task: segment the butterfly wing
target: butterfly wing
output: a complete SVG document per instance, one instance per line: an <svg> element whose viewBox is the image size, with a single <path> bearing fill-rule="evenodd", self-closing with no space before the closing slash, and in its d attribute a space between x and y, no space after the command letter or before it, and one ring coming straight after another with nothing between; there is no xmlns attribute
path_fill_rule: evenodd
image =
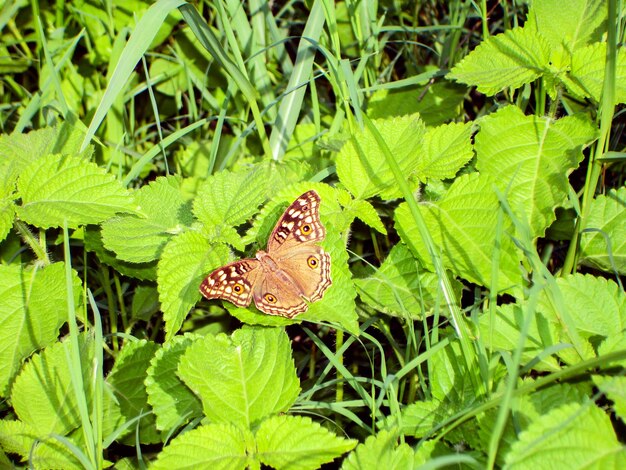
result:
<svg viewBox="0 0 626 470"><path fill-rule="evenodd" d="M322 247L315 245L305 244L287 251L281 251L281 257L275 259L277 265L292 281L296 286L301 296L310 302L314 302L322 298L325 291L332 283L330 272L331 268L331 257Z"/></svg>
<svg viewBox="0 0 626 470"><path fill-rule="evenodd" d="M293 282L280 271L266 271L254 288L253 296L256 307L261 311L270 315L276 315L291 318L307 310L308 306Z"/></svg>
<svg viewBox="0 0 626 470"><path fill-rule="evenodd" d="M255 259L243 259L228 264L213 271L209 276L204 279L199 288L202 295L208 299L223 299L231 302L237 306L242 307L247 307L251 302L254 290L259 278L263 273L259 260Z"/></svg>
<svg viewBox="0 0 626 470"><path fill-rule="evenodd" d="M277 223L269 238L267 246L267 251L270 255L279 257L282 252L287 251L300 244L310 242L312 243L324 240L326 233L325 229L320 220L319 213L320 197L316 191L311 190L306 192L296 199L285 211Z"/></svg>

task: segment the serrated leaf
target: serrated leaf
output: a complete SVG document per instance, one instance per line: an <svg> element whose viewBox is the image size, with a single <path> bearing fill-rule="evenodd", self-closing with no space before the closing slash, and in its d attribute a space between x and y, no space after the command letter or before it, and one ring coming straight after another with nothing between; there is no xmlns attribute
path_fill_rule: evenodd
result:
<svg viewBox="0 0 626 470"><path fill-rule="evenodd" d="M607 398L613 402L613 408L617 416L621 419L623 423L626 422L626 377L620 376L615 377L601 376L594 376L593 381L601 392L605 394Z"/></svg>
<svg viewBox="0 0 626 470"><path fill-rule="evenodd" d="M582 146L592 141L596 135L596 128L587 118L579 115L566 117L557 121L546 118L533 116L525 116L517 107L509 106L481 120L481 128L475 139L475 149L477 153L477 168L483 175L492 177L502 192L505 193L512 210L523 220L529 220L533 236L543 236L545 230L555 219L555 208L565 203L569 189L569 182L567 176L582 160Z"/></svg>
<svg viewBox="0 0 626 470"><path fill-rule="evenodd" d="M18 216L28 223L42 228L61 227L66 219L69 226L74 229L80 225L97 224L119 212L131 212L133 208L132 199L127 191L116 178L95 164L74 156L47 155L33 162L25 168L18 180L18 190L22 203L17 209Z"/></svg>
<svg viewBox="0 0 626 470"><path fill-rule="evenodd" d="M61 435L67 435L81 424L76 395L72 383L70 367L68 363L69 351L69 342L56 342L39 353L33 355L17 377L11 390L11 400L15 411L20 420L34 428L42 435L53 433ZM81 364L86 397L92 397L90 377L92 373L93 345L92 341L86 342L80 336Z"/></svg>
<svg viewBox="0 0 626 470"><path fill-rule="evenodd" d="M34 351L42 348L56 340L61 326L67 318L66 308L67 300L64 263L55 263L44 268L36 269L10 265L0 265L0 338L0 396L6 396L10 384L24 359ZM73 292L75 305L80 305L81 282L74 271L72 271Z"/></svg>
<svg viewBox="0 0 626 470"><path fill-rule="evenodd" d="M247 468L249 460L247 450L247 443L253 440L250 432L228 423L217 423L205 425L184 433L176 438L158 454L158 458L151 468L157 470L208 468L218 470L234 470Z"/></svg>
<svg viewBox="0 0 626 470"><path fill-rule="evenodd" d="M214 269L226 263L229 253L225 245L217 244L211 245L199 232L189 231L173 237L165 247L158 265L158 285L159 297L164 316L166 333L166 340L170 340L179 330L186 316L194 304L200 299L199 286L204 277Z"/></svg>
<svg viewBox="0 0 626 470"><path fill-rule="evenodd" d="M151 406L156 417L156 429L169 431L183 425L195 417L202 416L202 406L200 401L180 379L176 374L180 359L187 349L198 337L189 335L175 337L156 352L147 371L147 377L145 382L148 401Z"/></svg>
<svg viewBox="0 0 626 470"><path fill-rule="evenodd" d="M531 26L550 42L552 47L563 47L569 52L575 51L593 41L600 41L603 33L606 29L607 11L606 4L601 0L569 0L567 6L567 14L563 14L563 3L559 0L542 0L531 4L528 14L528 20L525 27Z"/></svg>
<svg viewBox="0 0 626 470"><path fill-rule="evenodd" d="M616 190L611 190L607 195L599 195L593 200L581 239L581 263L588 266L611 272L615 269L621 274L626 275L626 187L622 187Z"/></svg>
<svg viewBox="0 0 626 470"><path fill-rule="evenodd" d="M39 428L30 426L20 421L14 420L0 420L0 448L9 453L20 455L25 462L27 459L32 468L61 468L65 470L85 469L66 447L56 439L39 432ZM11 465L3 468L16 468ZM71 442L71 438L65 437ZM0 466L3 464L0 459Z"/></svg>
<svg viewBox="0 0 626 470"><path fill-rule="evenodd" d="M375 209L367 200L359 200L350 198L349 202L344 208L344 213L353 217L356 217L363 221L365 224L383 234L387 234L385 227Z"/></svg>
<svg viewBox="0 0 626 470"><path fill-rule="evenodd" d="M310 417L282 415L269 418L261 423L255 434L257 445L257 456L260 462L277 469L286 470L296 470L317 469L323 464L330 462L344 453L356 447L357 441L337 436L310 419Z"/></svg>
<svg viewBox="0 0 626 470"><path fill-rule="evenodd" d="M0 181L0 242L2 242L7 236L13 224L15 209L14 198L11 194L13 190L12 184L6 183Z"/></svg>
<svg viewBox="0 0 626 470"><path fill-rule="evenodd" d="M596 277L591 275L575 274L564 277L557 278L556 283L561 294L562 307L567 310L567 317L545 292L541 293L538 307L545 316L561 330L568 330L563 323L563 318L570 318L578 333L583 338L592 341L597 346L602 341L614 337L623 336L626 326L626 297L616 283L611 280Z"/></svg>
<svg viewBox="0 0 626 470"><path fill-rule="evenodd" d="M200 222L209 227L223 225L231 227L241 225L257 212L258 206L262 203L267 191L267 183L270 172L270 166L259 166L250 171L232 173L228 171L222 171L208 178L199 189L193 204L193 213Z"/></svg>
<svg viewBox="0 0 626 470"><path fill-rule="evenodd" d="M512 447L506 458L507 468L542 468L546 462L554 462L556 458L562 468L624 468L626 464L626 450L617 439L609 417L600 408L588 402L583 404L566 404L541 416L519 435L519 440Z"/></svg>
<svg viewBox="0 0 626 470"><path fill-rule="evenodd" d="M472 142L471 144L472 123L450 123L433 128L429 128L423 138L422 147L423 157L419 162L417 172L421 180L434 179L446 179L454 177L463 166L472 159L473 155Z"/></svg>
<svg viewBox="0 0 626 470"><path fill-rule="evenodd" d="M355 284L359 292L360 298L374 309L396 317L418 319L423 318L422 313L430 313L438 302L440 309L445 305L445 299L439 289L439 282L437 277L434 273L425 271L404 244L398 244L392 248L382 265L370 277L355 280ZM457 282L453 283L458 296L461 291L461 285Z"/></svg>
<svg viewBox="0 0 626 470"><path fill-rule="evenodd" d="M300 389L293 362L289 339L282 329L243 326L243 328L234 332L231 337L221 334L214 336L209 335L190 346L179 362L178 374L188 387L201 399L204 413L212 422L233 423L249 429L254 423L272 414L287 410L294 402Z"/></svg>
<svg viewBox="0 0 626 470"><path fill-rule="evenodd" d="M531 28L523 28L519 27L488 38L477 47L452 69L446 77L471 86L476 86L479 92L489 95L493 95L502 90L509 87L516 89L539 78L546 70L549 64L550 56L550 45L543 37Z"/></svg>
<svg viewBox="0 0 626 470"><path fill-rule="evenodd" d="M403 88L399 90L382 89L375 92L368 102L368 116L372 119L379 119L418 113L426 125L431 126L439 125L458 117L466 91L465 87L448 81L438 81L424 86Z"/></svg>
<svg viewBox="0 0 626 470"><path fill-rule="evenodd" d="M590 385L584 383L574 384L563 383L540 389L530 394L526 394L513 398L511 402L511 413L508 418L499 443L499 451L496 457L497 466L504 467L506 454L510 451L511 446L517 442L520 432L525 430L541 416L560 406L572 403L580 403L586 401L591 391ZM497 423L499 410L494 407L478 417L478 435L483 449L488 449L493 430ZM526 383L533 382L527 378Z"/></svg>
<svg viewBox="0 0 626 470"><path fill-rule="evenodd" d="M492 287L492 264L497 261L498 270L497 291L509 290L519 283L520 273L519 269L520 255L507 233L511 231L506 219L500 235L500 260L493 260L496 244L497 222L500 205L493 189L494 181L489 178L474 173L461 176L454 181L443 198L435 203L430 202L420 204L419 209L430 232L436 247L441 250L445 267L462 278L486 287ZM430 255L423 242L415 221L412 217L407 204L403 202L395 212L395 223L402 239L428 270L434 271Z"/></svg>
<svg viewBox="0 0 626 470"><path fill-rule="evenodd" d="M481 338L485 341L485 345L493 350L515 351L518 347L520 334L524 324L524 311L519 304L508 304L497 307L495 314L485 313L478 318L478 325ZM537 360L540 354L550 347L558 344L559 340L553 324L548 321L546 317L539 312L535 312L528 326L528 330L521 356L521 364L525 365L532 361ZM552 355L548 356L543 355L541 359L532 366L532 370L557 372L561 367Z"/></svg>
<svg viewBox="0 0 626 470"><path fill-rule="evenodd" d="M131 263L117 258L115 254L105 248L102 241L100 228L95 226L89 226L84 228L84 241L85 249L96 254L100 262L112 267L121 274L141 280L156 280L157 277L156 272L157 262L145 263Z"/></svg>
<svg viewBox="0 0 626 470"><path fill-rule="evenodd" d="M601 102L602 92L604 85L606 54L606 42L592 44L579 50L574 51L571 61L571 68L564 81L569 91L578 96L586 98L591 97L597 102ZM626 87L625 83L626 77L626 49L618 49L615 74L615 94L614 99L616 104L626 102Z"/></svg>
<svg viewBox="0 0 626 470"><path fill-rule="evenodd" d="M408 444L404 443L398 445L396 435L386 430L382 430L375 436L369 436L364 443L358 445L353 452L350 453L343 463L342 470L377 470L382 468L389 469L408 469L413 468L414 452Z"/></svg>
<svg viewBox="0 0 626 470"><path fill-rule="evenodd" d="M132 443L136 442L137 434L140 443L145 444L160 442L160 437L155 426L155 416L150 411L144 381L147 375L147 370L157 348L157 344L144 340L127 343L121 350L111 371L106 380L114 391L123 417L128 421L136 418L143 413L148 415L141 418L138 425L136 424L131 427L134 431L126 439Z"/></svg>
<svg viewBox="0 0 626 470"><path fill-rule="evenodd" d="M0 176L2 184L12 188L17 178L27 166L36 160L47 155L53 154L57 155L78 154L84 137L84 132L68 123L64 122L58 126L45 128L29 132L24 134L16 133L0 135ZM89 146L80 156L89 157L93 152L93 146Z"/></svg>
<svg viewBox="0 0 626 470"><path fill-rule="evenodd" d="M392 427L399 426L401 434L419 438L428 435L435 426L453 415L453 412L447 408L446 403L441 403L439 400L423 400L415 402L407 406L403 409L400 417L393 417L391 424Z"/></svg>
<svg viewBox="0 0 626 470"><path fill-rule="evenodd" d="M400 196L400 192L391 170L387 164L385 157L376 140L367 128L357 132L346 142L337 156L337 173L344 186L358 199L365 199L379 194L384 199L392 199ZM417 115L410 115L391 119L375 120L374 124L384 139L406 177L411 179L420 160L420 142L424 133L424 125Z"/></svg>
<svg viewBox="0 0 626 470"><path fill-rule="evenodd" d="M182 231L191 225L193 220L190 208L190 201L187 201L181 191L181 180L176 177L159 177L148 185L142 187L134 195L137 211L136 215L122 215L106 220L102 225L102 239L106 248L116 253L120 259L133 263L148 262L158 259L165 245L173 235Z"/></svg>

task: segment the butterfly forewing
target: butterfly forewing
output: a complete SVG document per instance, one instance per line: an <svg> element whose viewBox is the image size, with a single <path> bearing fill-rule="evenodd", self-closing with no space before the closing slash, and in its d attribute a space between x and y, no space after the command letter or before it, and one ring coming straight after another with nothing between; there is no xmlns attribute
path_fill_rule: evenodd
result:
<svg viewBox="0 0 626 470"><path fill-rule="evenodd" d="M263 273L260 267L260 262L256 259L242 259L226 265L213 271L200 285L200 291L205 298L210 299L222 299L227 300L240 307L246 307L251 303L253 292L253 288L257 281L258 276Z"/></svg>
<svg viewBox="0 0 626 470"><path fill-rule="evenodd" d="M326 234L325 229L320 220L319 213L320 198L317 192L311 190L303 194L287 208L277 223L269 238L267 246L267 252L274 256L278 250L288 250L292 247L299 244L309 242L317 242L323 240Z"/></svg>

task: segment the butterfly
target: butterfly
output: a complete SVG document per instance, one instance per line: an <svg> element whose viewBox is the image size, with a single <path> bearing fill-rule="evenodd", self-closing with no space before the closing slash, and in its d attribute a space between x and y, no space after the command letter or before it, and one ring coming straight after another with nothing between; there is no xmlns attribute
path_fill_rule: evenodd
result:
<svg viewBox="0 0 626 470"><path fill-rule="evenodd" d="M224 299L240 307L248 307L253 299L260 312L291 318L309 309L306 301L313 302L320 300L332 282L330 273L331 267L331 256L316 243L325 239L326 231L319 218L320 197L316 191L310 190L301 195L287 208L278 221L269 238L266 250L261 250L256 253L255 258L246 258L230 263L215 270L204 279L199 288L202 295L208 299Z"/></svg>

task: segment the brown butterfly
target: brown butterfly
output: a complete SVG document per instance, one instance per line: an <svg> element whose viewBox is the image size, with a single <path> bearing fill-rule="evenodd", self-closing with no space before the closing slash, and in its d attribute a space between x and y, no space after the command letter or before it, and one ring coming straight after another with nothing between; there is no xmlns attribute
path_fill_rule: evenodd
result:
<svg viewBox="0 0 626 470"><path fill-rule="evenodd" d="M264 313L292 318L308 309L308 304L304 301L314 302L320 299L332 282L330 275L331 256L315 243L324 240L326 232L319 218L320 197L316 191L310 190L298 197L285 211L274 228L269 238L266 251L261 250L256 253L256 257L243 259L230 263L213 271L200 285L200 292L208 299L222 299L227 300L240 307L248 307L253 299L257 308Z"/></svg>

